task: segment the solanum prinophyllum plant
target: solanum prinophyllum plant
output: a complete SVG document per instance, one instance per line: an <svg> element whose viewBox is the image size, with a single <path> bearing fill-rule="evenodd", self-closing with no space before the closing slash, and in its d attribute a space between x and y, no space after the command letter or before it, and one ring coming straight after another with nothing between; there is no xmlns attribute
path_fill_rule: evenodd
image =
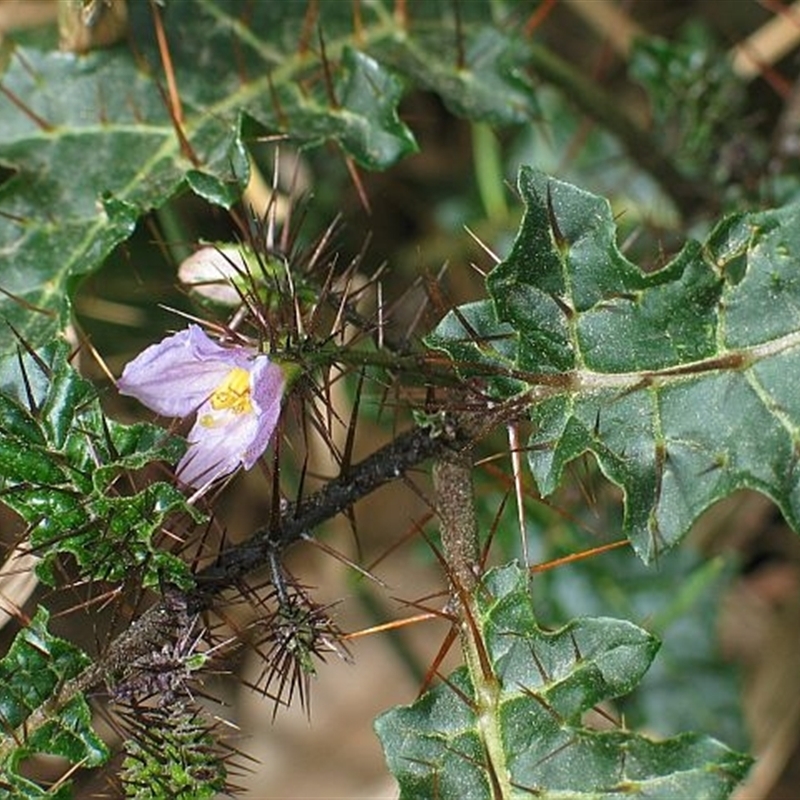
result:
<svg viewBox="0 0 800 800"><path fill-rule="evenodd" d="M394 782L390 791L404 798L726 798L752 765L735 712L735 684L715 650L713 619L731 567L687 547L689 532L706 509L742 488L768 496L792 528L800 528L797 460L800 425L799 209L788 177L771 206L747 209L749 184L722 158L707 181L699 161L721 151L727 114L739 113L744 93L695 33L676 43L644 42L629 66L652 91L709 81L696 109L655 96L654 113L696 122L691 149L677 154L535 38L551 3L317 2L210 0L142 4L63 2L62 47L85 54L57 52L44 35L8 43L0 77L0 307L7 331L0 362L0 490L9 560L0 577L8 637L0 662L0 797L82 797L109 791L131 798L208 798L238 791L247 754L258 753L259 734L231 735L240 708L218 704L238 682L269 702L267 717L278 732L288 706L308 706L314 679L341 659L358 685L360 636L386 637L400 624L430 625L437 640L424 659L399 647L420 691L393 697L373 724ZM381 169L387 177L429 141L413 126L432 93L470 128L483 219L479 255L462 256L463 230L447 236L448 275L425 266L409 277L398 244L364 243L364 228L380 228L382 190L368 176ZM684 245L645 268L621 251L619 226L639 227L632 195L614 192L615 206L584 186L595 153L599 163L620 162L664 204ZM589 135L569 181L540 169L547 146L580 125L565 96L611 133ZM352 581L341 594L381 614L367 630L354 628L307 567L321 557L337 559ZM469 222L466 201L440 203L416 186L412 205ZM362 499L395 486L388 516L361 513ZM491 130L518 133L525 159L504 153ZM404 610L394 619L372 590L403 598ZM59 756L59 773L49 772L42 754ZM460 285L477 259L478 284ZM439 592L418 587L435 570ZM730 197L740 205L724 215L717 206ZM558 134L528 141L547 124ZM197 231L184 221L200 212Z"/></svg>

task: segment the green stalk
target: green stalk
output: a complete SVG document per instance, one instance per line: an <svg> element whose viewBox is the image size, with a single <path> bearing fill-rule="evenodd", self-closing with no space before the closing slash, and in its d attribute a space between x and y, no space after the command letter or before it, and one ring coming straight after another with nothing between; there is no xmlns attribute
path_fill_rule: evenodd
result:
<svg viewBox="0 0 800 800"><path fill-rule="evenodd" d="M501 149L494 130L486 122L476 122L471 125L472 131L473 155L476 179L486 217L493 222L504 220L508 218L508 206L506 200L506 191L503 178L503 163Z"/></svg>

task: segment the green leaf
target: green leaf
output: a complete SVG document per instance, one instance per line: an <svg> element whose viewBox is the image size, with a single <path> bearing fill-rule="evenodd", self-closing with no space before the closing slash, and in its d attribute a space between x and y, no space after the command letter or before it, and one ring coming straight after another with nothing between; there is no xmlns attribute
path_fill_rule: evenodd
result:
<svg viewBox="0 0 800 800"><path fill-rule="evenodd" d="M67 297L77 278L97 268L114 247L130 235L139 216L159 206L186 184L210 202L228 206L237 200L250 172L239 128L245 112L275 132L287 133L295 142L318 144L334 138L358 162L371 168L383 168L414 149L414 139L395 114L402 87L397 80L368 56L347 49L339 64L333 63L334 92L355 105L338 108L318 81L311 92L311 73L320 70L319 58L297 51L297 39L274 47L253 37L256 29L277 35L267 22L275 7L266 3L199 2L166 10L167 31L186 115L182 146L160 91L160 61L152 45L152 24L149 15L139 21L138 55L120 47L77 57L18 48L13 52L2 81L6 94L0 96L0 164L12 170L12 177L0 186L0 250L11 254L1 271L0 314L36 347L66 325L70 310ZM299 25L303 17L291 12L288 17ZM149 69L142 55L150 55Z"/></svg>
<svg viewBox="0 0 800 800"><path fill-rule="evenodd" d="M685 25L673 41L652 37L637 38L632 49L629 69L631 76L642 84L648 93L653 115L653 131L661 147L685 173L698 177L708 177L710 168L715 179L729 178L730 165L725 166L723 157L730 149L732 127L740 124L746 98L744 81L735 74L730 60L708 30L695 22ZM744 139L740 139L737 146L742 147Z"/></svg>
<svg viewBox="0 0 800 800"><path fill-rule="evenodd" d="M367 169L384 169L416 150L416 140L397 112L406 83L433 89L458 113L503 124L527 121L535 111L533 87L523 73L528 59L526 43L509 22L496 23L491 15L509 19L495 4L466 4L459 24L449 2L419 2L409 6L404 18L396 14L393 0L378 0L358 6L334 0L314 4L215 0L184 0L161 9L181 106L183 125L178 133L162 89L166 82L149 4L130 4L135 52L123 46L76 56L10 45L0 97L0 165L11 174L0 187L0 315L36 348L66 326L70 312L69 297L82 276L97 270L113 248L128 237L141 217L187 187L210 202L228 207L237 201L250 173L243 123L254 119L266 133L285 135L294 145L310 147L334 141L345 155Z"/></svg>
<svg viewBox="0 0 800 800"><path fill-rule="evenodd" d="M454 20L432 22L421 14L419 6L411 6L411 36L394 38L380 43L384 55L397 69L409 75L421 86L439 94L449 109L456 115L499 125L519 124L537 117L539 110L532 84L524 72L529 58L527 42L514 30L487 26L488 20L475 20L457 32ZM463 52L459 53L459 35ZM460 57L465 62L459 67Z"/></svg>
<svg viewBox="0 0 800 800"><path fill-rule="evenodd" d="M484 370L488 388L501 398L524 392L535 428L528 453L529 463L543 495L556 489L567 463L591 451L604 474L624 491L624 531L645 561L677 542L706 507L744 486L771 496L796 530L800 528L800 496L795 469L800 446L800 401L791 378L800 368L800 284L795 267L800 251L800 206L735 216L721 222L702 245L692 241L662 269L646 274L620 254L615 241L615 224L607 201L526 168L521 171L518 187L527 209L511 254L488 276L487 285L495 315L494 325L484 317L478 336L452 311L428 342L469 364L470 375ZM496 377L500 363L506 364L506 378Z"/></svg>
<svg viewBox="0 0 800 800"><path fill-rule="evenodd" d="M145 586L156 586L166 582L184 586L192 584L190 570L179 558L158 548L152 541L173 514L197 515L177 489L165 483L153 483L137 491L132 483L127 491L123 475L155 461L175 462L181 455L186 444L150 424L122 425L105 419L94 390L68 363L69 349L64 342L56 342L36 354L22 357L17 368L0 374L0 408L5 412L0 419L0 484L3 502L29 524L30 544L41 558L36 568L41 579L53 586L56 579L55 561L61 553L72 553L84 577L121 582L139 570Z"/></svg>
<svg viewBox="0 0 800 800"><path fill-rule="evenodd" d="M738 669L721 652L719 638L719 609L735 572L730 559L702 557L686 544L656 565L644 565L626 548L573 562L568 569L551 569L538 574L532 584L534 604L540 619L547 619L549 624L562 624L579 615L609 615L644 624L663 641L659 655L639 686L618 703L628 725L665 738L688 729L700 729L736 747L749 746L741 708L741 681ZM566 524L556 531L551 525L538 541L559 544L549 550L545 561L574 553L585 547L586 539ZM541 532L531 532L531 536L539 537Z"/></svg>
<svg viewBox="0 0 800 800"><path fill-rule="evenodd" d="M397 161L417 148L405 126L397 118L396 108L402 94L402 85L400 81L372 58L347 46L342 53L342 64L346 77L342 87L341 109L332 112L332 117L326 125L326 138L336 131L335 135L347 152L358 153L358 162L371 169L379 169ZM370 120L381 124L368 124Z"/></svg>
<svg viewBox="0 0 800 800"><path fill-rule="evenodd" d="M656 652L657 642L651 635L630 623L606 618L575 620L558 630L548 632L536 626L526 572L513 565L489 572L475 594L477 605L476 627L482 632L489 675L483 686L496 697L478 696L466 667L459 670L412 705L387 711L375 723L391 770L399 782L402 800L431 797L482 800L499 796L595 800L625 797L674 798L725 798L746 771L751 761L711 739L690 733L658 742L624 729L596 730L586 726L583 715L599 704L628 692L639 682Z"/></svg>
<svg viewBox="0 0 800 800"><path fill-rule="evenodd" d="M18 770L24 760L35 754L49 754L65 758L72 764L95 768L108 759L108 749L91 728L91 712L84 697L78 693L66 703L58 704L58 694L65 682L77 676L90 662L87 656L71 644L50 634L47 628L49 616L47 611L40 607L28 626L18 633L4 658L0 662L0 713L3 723L0 739L0 789L14 793L6 796L29 798L70 796L68 784L56 794L48 793L31 780L20 775Z"/></svg>

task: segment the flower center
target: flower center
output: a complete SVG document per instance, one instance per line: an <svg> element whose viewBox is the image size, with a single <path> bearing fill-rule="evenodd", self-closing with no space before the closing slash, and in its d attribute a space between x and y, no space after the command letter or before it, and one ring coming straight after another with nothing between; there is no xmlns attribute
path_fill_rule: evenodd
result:
<svg viewBox="0 0 800 800"><path fill-rule="evenodd" d="M210 398L210 405L215 411L228 410L237 415L251 413L253 409L250 399L250 375L248 371L239 367L234 367L226 376L220 385L215 389ZM209 427L213 424L210 420L205 421L201 420L201 423ZM208 418L212 415L204 415Z"/></svg>

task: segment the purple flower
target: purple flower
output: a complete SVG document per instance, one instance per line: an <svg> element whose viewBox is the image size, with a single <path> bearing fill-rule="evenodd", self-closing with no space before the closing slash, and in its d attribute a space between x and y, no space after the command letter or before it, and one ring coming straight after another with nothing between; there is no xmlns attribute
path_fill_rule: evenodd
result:
<svg viewBox="0 0 800 800"><path fill-rule="evenodd" d="M125 367L118 383L120 393L134 397L161 415L185 417L197 411L196 420L188 436L189 448L177 466L177 478L193 488L204 489L214 481L235 471L240 465L249 470L267 448L278 421L285 382L283 371L265 356L240 346L224 347L210 339L198 325L190 325L188 329L173 335L146 349Z"/></svg>

